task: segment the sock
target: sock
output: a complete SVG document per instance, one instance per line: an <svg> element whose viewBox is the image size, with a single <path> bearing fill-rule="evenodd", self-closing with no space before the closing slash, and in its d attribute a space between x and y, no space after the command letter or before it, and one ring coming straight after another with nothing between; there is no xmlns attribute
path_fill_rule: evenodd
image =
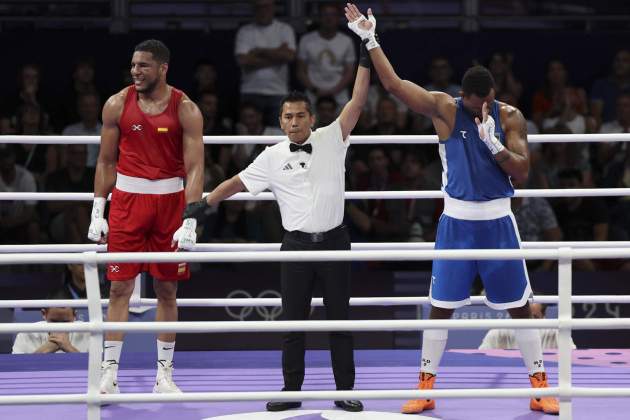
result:
<svg viewBox="0 0 630 420"><path fill-rule="evenodd" d="M171 365L174 353L175 342L165 342L158 339L157 342L157 346L158 362L165 362L162 364L166 366Z"/></svg>
<svg viewBox="0 0 630 420"><path fill-rule="evenodd" d="M545 372L544 368L542 350L540 334L538 329L515 329L515 337L523 358L526 367L531 375L538 372Z"/></svg>
<svg viewBox="0 0 630 420"><path fill-rule="evenodd" d="M112 364L119 364L120 357L123 343L123 341L109 341L105 340L104 343L104 355L103 360Z"/></svg>
<svg viewBox="0 0 630 420"><path fill-rule="evenodd" d="M436 375L437 370L446 345L448 334L448 330L438 330L433 329L424 331L423 338L420 372L429 373Z"/></svg>

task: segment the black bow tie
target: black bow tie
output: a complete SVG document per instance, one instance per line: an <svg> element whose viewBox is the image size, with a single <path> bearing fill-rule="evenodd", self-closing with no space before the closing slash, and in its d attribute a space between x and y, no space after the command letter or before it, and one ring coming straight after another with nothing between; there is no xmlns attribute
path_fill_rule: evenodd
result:
<svg viewBox="0 0 630 420"><path fill-rule="evenodd" d="M293 152L299 151L301 150L307 153L311 154L312 152L312 145L310 144L299 145L294 143L290 143L289 145L290 147L290 151Z"/></svg>

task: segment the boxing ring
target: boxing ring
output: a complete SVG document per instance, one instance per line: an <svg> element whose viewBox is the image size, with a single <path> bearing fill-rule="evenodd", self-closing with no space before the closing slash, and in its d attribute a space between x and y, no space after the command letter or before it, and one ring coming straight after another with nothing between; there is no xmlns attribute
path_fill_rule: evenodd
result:
<svg viewBox="0 0 630 420"><path fill-rule="evenodd" d="M626 418L630 403L630 350L570 350L572 329L630 329L630 318L574 319L571 312L571 303L630 303L630 296L572 296L572 261L578 259L609 259L630 258L630 242L541 242L525 244L522 250L431 250L431 243L353 244L352 251L278 251L279 244L199 244L193 253L105 253L102 245L24 245L0 247L0 264L85 264L87 300L0 301L0 307L47 307L59 305L88 308L89 322L68 324L42 324L22 323L0 324L0 333L82 331L91 333L89 354L0 356L0 418L34 418L42 414L58 418L87 418L93 420L103 418L254 419L386 419L408 418L397 414L404 399L433 398L441 400L436 409L425 414L437 418L539 419L542 414L529 412L527 397L554 396L560 398L560 419L591 418L593 409L604 419ZM557 259L558 260L558 296L537 297L535 301L558 304L558 318L534 320L364 320L342 321L214 321L104 323L96 265L111 262L236 262L321 261L421 261L437 259ZM416 390L419 351L357 351L357 383L354 391L324 391L335 387L326 360L327 352L308 352L304 391L279 393L282 383L279 352L177 352L174 378L185 393L178 395L150 394L154 371L154 357L123 357L119 375L123 395L100 395L99 386L103 333L107 331L146 332L229 333L299 331L417 331L427 329L485 329L492 328L559 328L558 352L544 352L551 388L531 389L518 351L446 351L439 374L438 390ZM518 191L515 196L630 196L630 188ZM180 306L279 306L279 299L177 299ZM415 199L443 197L440 191L400 191L392 192L346 192L347 199ZM76 136L0 136L0 143L98 143L98 137ZM0 193L0 200L93 200L90 193ZM569 141L630 141L628 134L564 135L530 136L530 142ZM427 302L427 297L351 298L351 305L416 305ZM205 143L275 143L283 136L246 137L205 137ZM264 400L305 401L303 409L278 413L264 413ZM332 409L332 400L364 399L366 412L348 413ZM436 143L435 136L387 136L387 143ZM270 193L254 196L241 192L232 199L247 200L273 200ZM353 144L383 143L378 136L353 136ZM130 305L156 305L154 299L143 299L136 295ZM483 297L473 297L472 303L480 303ZM321 299L314 299L314 305L322 305Z"/></svg>

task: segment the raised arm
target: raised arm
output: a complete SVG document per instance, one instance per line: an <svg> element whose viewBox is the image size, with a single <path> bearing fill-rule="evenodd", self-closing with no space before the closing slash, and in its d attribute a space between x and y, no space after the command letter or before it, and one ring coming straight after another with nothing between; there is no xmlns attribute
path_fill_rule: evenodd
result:
<svg viewBox="0 0 630 420"><path fill-rule="evenodd" d="M185 96L180 104L178 112L183 131L183 155L186 174L185 194L187 203L191 203L201 199L203 190L204 174L204 157L203 134L203 121L201 113L196 104Z"/></svg>
<svg viewBox="0 0 630 420"><path fill-rule="evenodd" d="M360 48L362 56L358 68L352 95L352 97L342 110L339 117L339 121L342 133L342 140L345 140L350 133L354 128L367 101L367 96L369 87L370 73L369 64L369 59L365 45L366 41L363 41Z"/></svg>
<svg viewBox="0 0 630 420"><path fill-rule="evenodd" d="M365 18L354 4L349 3L345 8L346 17L349 23L349 27L363 39L372 39L368 43L368 49L372 63L384 88L399 99L415 112L420 113L428 117L446 119L448 105L453 102L453 98L447 94L439 92L430 92L412 82L400 78L396 73L381 47L378 41L374 41L376 21L370 9L368 9L368 19ZM366 24L355 24L362 21L367 22Z"/></svg>

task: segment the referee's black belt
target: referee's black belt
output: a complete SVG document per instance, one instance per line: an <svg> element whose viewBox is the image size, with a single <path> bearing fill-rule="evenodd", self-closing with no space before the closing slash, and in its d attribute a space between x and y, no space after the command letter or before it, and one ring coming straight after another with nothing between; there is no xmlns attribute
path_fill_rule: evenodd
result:
<svg viewBox="0 0 630 420"><path fill-rule="evenodd" d="M325 241L337 235L345 230L346 226L342 224L328 231L322 232L318 232L310 233L299 231L290 231L286 233L291 237L298 240L303 242L318 243Z"/></svg>

